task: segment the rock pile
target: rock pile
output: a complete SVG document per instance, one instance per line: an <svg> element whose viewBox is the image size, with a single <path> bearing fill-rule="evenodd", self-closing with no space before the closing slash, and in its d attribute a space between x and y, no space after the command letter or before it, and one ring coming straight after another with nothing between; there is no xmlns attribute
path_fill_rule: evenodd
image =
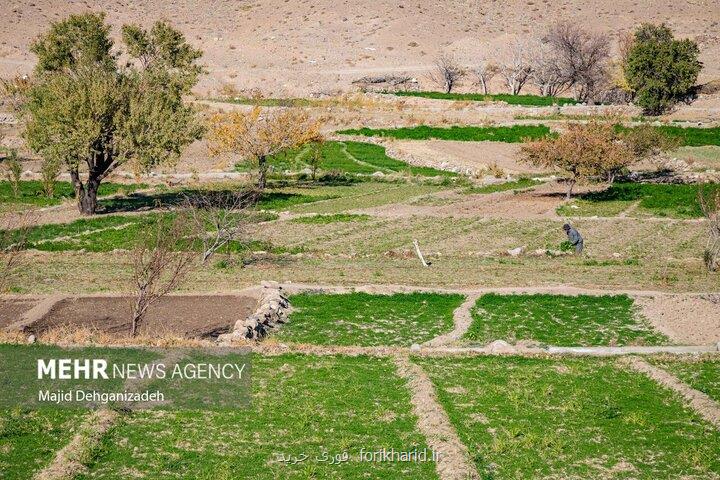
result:
<svg viewBox="0 0 720 480"><path fill-rule="evenodd" d="M270 330L277 328L288 321L290 306L288 299L284 293L282 287L275 282L262 282L262 290L257 309L249 317L237 321L232 332L218 337L218 342L226 342L235 339L243 339L260 340L269 334Z"/></svg>

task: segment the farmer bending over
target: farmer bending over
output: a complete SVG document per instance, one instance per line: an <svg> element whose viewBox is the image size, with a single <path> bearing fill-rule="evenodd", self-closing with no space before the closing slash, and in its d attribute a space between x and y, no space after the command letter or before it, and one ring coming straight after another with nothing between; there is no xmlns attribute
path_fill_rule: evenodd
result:
<svg viewBox="0 0 720 480"><path fill-rule="evenodd" d="M576 254L581 254L583 250L583 239L579 232L574 228L570 225L566 223L563 227L568 237L569 242L574 248Z"/></svg>

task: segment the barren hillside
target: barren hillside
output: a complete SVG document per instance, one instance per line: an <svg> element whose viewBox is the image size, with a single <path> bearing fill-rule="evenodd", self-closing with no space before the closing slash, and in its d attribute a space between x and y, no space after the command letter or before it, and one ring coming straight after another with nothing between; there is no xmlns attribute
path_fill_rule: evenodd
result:
<svg viewBox="0 0 720 480"><path fill-rule="evenodd" d="M186 33L190 40L205 51L205 62L210 73L200 86L200 90L211 91L225 84L234 84L240 89L259 87L271 95L299 95L349 88L352 80L364 75L387 72L406 72L424 81L424 74L440 51L450 51L469 64L483 54L492 57L493 50L513 35L531 34L542 30L547 24L560 19L571 19L614 35L628 30L641 21L666 22L681 36L689 36L700 43L705 68L701 81L720 76L720 7L713 0L619 0L611 3L595 0L566 0L555 2L543 0L505 1L449 0L445 1L359 0L352 1L308 0L218 1L202 0L73 1L36 0L3 2L0 9L0 75L30 71L34 62L29 46L33 38L47 28L48 24L69 14L91 10L104 10L115 27L128 22L150 23L162 18L170 21Z"/></svg>

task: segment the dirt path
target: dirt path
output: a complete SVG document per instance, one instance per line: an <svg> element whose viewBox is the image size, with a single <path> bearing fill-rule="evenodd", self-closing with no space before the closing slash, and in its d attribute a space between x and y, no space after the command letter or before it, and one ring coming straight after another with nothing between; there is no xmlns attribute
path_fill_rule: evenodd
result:
<svg viewBox="0 0 720 480"><path fill-rule="evenodd" d="M87 415L84 421L73 438L66 446L59 450L51 463L35 475L35 480L63 480L72 479L84 471L94 449L98 447L106 433L117 424L121 416L117 411L106 409L100 409Z"/></svg>
<svg viewBox="0 0 720 480"><path fill-rule="evenodd" d="M462 443L447 414L438 401L433 385L429 377L419 366L414 364L406 356L398 356L395 360L398 375L406 380L411 391L411 400L414 414L418 417L418 428L425 436L430 447L438 456L436 464L436 469L441 480L464 480L480 478L466 446Z"/></svg>
<svg viewBox="0 0 720 480"><path fill-rule="evenodd" d="M660 368L656 367L637 357L623 358L621 362L634 370L642 373L662 385L674 391L683 397L696 412L704 419L720 429L720 405L705 394L692 388L668 372Z"/></svg>
<svg viewBox="0 0 720 480"><path fill-rule="evenodd" d="M439 346L448 344L460 340L467 331L472 322L471 310L480 296L480 293L475 293L467 296L465 301L453 312L454 327L452 331L441 335L423 344L423 346Z"/></svg>

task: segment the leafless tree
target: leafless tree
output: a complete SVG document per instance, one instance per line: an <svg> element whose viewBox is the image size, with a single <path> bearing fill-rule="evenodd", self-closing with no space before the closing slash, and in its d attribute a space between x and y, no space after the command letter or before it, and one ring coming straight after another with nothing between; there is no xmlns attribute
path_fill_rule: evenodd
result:
<svg viewBox="0 0 720 480"><path fill-rule="evenodd" d="M474 72L478 82L482 89L483 94L486 95L489 93L489 82L498 74L499 68L495 63L489 62L485 60L481 60L476 68Z"/></svg>
<svg viewBox="0 0 720 480"><path fill-rule="evenodd" d="M184 208L192 224L192 228L197 235L202 246L202 264L206 263L217 251L231 242L240 238L247 231L251 214L250 209L255 203L256 199L255 191L248 192L216 191L185 197Z"/></svg>
<svg viewBox="0 0 720 480"><path fill-rule="evenodd" d="M592 33L574 24L567 22L561 22L552 26L542 41L551 47L556 59L560 74L564 82L572 88L576 99L583 101L591 100L592 98L608 79L608 64L610 49L610 43L608 35Z"/></svg>
<svg viewBox="0 0 720 480"><path fill-rule="evenodd" d="M23 254L27 246L29 230L34 222L29 213L15 213L7 215L4 219L0 227L0 293L5 291L9 288L10 284L17 276L25 264L26 256Z"/></svg>
<svg viewBox="0 0 720 480"><path fill-rule="evenodd" d="M194 266L196 253L193 243L192 223L185 212L178 212L170 221L166 216L160 215L131 252L132 269L133 273L132 282L135 300L132 311L131 335L136 336L140 325L146 314L148 309L155 301L176 289L184 280Z"/></svg>
<svg viewBox="0 0 720 480"><path fill-rule="evenodd" d="M704 255L704 261L709 271L717 271L720 267L720 191L717 190L706 194L701 188L698 194L698 199L707 221L708 231L708 240Z"/></svg>
<svg viewBox="0 0 720 480"><path fill-rule="evenodd" d="M509 93L513 95L519 94L524 86L528 81L532 72L531 49L528 40L516 39L509 43L501 50L500 55L499 72L507 84Z"/></svg>
<svg viewBox="0 0 720 480"><path fill-rule="evenodd" d="M532 71L530 79L531 83L537 86L543 96L557 96L568 88L568 80L564 77L561 65L557 54L550 44L541 41L537 41L533 44L531 66Z"/></svg>
<svg viewBox="0 0 720 480"><path fill-rule="evenodd" d="M442 87L446 93L451 93L452 90L466 74L466 71L460 66L452 55L446 53L439 56L437 60L434 68L430 75L431 80Z"/></svg>

